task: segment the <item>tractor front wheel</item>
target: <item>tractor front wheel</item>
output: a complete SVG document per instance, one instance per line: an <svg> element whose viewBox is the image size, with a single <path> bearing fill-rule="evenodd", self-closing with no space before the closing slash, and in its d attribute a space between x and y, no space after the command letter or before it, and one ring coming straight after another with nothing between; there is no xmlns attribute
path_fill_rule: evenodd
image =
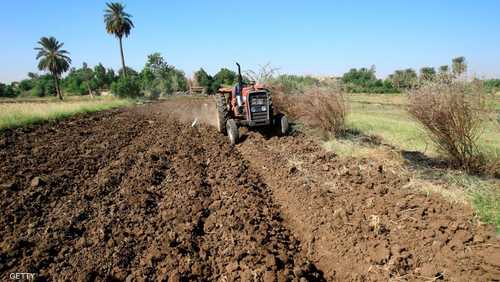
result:
<svg viewBox="0 0 500 282"><path fill-rule="evenodd" d="M277 126L279 134L282 136L287 135L289 129L289 125L287 117L283 115L277 115L276 118L275 125Z"/></svg>
<svg viewBox="0 0 500 282"><path fill-rule="evenodd" d="M234 119L228 119L226 124L226 128L230 142L231 145L234 145L238 142L239 138L239 130L237 125Z"/></svg>

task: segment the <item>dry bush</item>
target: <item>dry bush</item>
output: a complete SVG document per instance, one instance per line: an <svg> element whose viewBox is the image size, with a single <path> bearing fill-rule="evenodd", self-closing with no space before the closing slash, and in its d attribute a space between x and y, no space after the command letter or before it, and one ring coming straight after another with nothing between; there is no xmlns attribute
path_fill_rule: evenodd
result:
<svg viewBox="0 0 500 282"><path fill-rule="evenodd" d="M343 133L346 127L346 117L348 110L347 99L341 91L337 91L333 89L316 87L307 88L302 94L285 94L277 88L272 89L275 94L273 98L274 103L279 110L293 119L301 122L313 128L318 128L324 131L333 133L337 135Z"/></svg>
<svg viewBox="0 0 500 282"><path fill-rule="evenodd" d="M442 153L446 155L457 165L471 172L477 172L483 168L485 163L485 159L478 146L478 140L482 132L482 126L487 116L486 101L486 96L480 84L475 82L457 81L444 83L439 82L430 82L410 91L409 96L409 100L408 111L413 118L422 125L437 148Z"/></svg>

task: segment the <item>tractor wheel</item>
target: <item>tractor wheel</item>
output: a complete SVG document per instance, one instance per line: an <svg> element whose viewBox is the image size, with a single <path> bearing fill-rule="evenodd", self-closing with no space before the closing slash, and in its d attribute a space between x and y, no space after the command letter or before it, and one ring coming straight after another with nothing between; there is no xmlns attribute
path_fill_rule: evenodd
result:
<svg viewBox="0 0 500 282"><path fill-rule="evenodd" d="M217 128L220 133L226 134L226 123L228 119L229 114L228 112L226 100L224 95L220 94L222 95L217 95L216 99L217 115Z"/></svg>
<svg viewBox="0 0 500 282"><path fill-rule="evenodd" d="M239 130L237 125L234 119L228 119L226 124L226 128L230 142L231 145L234 145L238 142L239 138Z"/></svg>
<svg viewBox="0 0 500 282"><path fill-rule="evenodd" d="M283 115L277 115L275 123L276 125L279 130L279 134L282 136L287 135L289 129L289 125L287 117Z"/></svg>

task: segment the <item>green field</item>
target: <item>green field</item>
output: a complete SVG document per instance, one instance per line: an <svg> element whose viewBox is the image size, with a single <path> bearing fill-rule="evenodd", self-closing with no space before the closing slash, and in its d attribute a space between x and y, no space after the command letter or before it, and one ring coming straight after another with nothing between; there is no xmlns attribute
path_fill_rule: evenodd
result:
<svg viewBox="0 0 500 282"><path fill-rule="evenodd" d="M384 141L403 150L412 151L419 151L427 155L435 157L438 153L437 150L425 133L423 129L408 115L405 109L406 102L406 96L399 94L350 94L350 101L351 112L347 121L349 128L356 129L367 135L373 135L381 137ZM500 156L500 125L496 119L498 113L492 113L489 121L485 123L482 136L479 141L479 145L488 157L495 158ZM495 107L500 107L500 98L497 96Z"/></svg>
<svg viewBox="0 0 500 282"><path fill-rule="evenodd" d="M133 100L118 99L110 97L97 97L92 99L77 97L61 101L54 99L42 99L38 100L34 99L25 100L21 99L4 99L0 100L0 131L8 128L19 127L43 121L61 119L79 113L86 113L99 111L113 108L126 106L132 104Z"/></svg>

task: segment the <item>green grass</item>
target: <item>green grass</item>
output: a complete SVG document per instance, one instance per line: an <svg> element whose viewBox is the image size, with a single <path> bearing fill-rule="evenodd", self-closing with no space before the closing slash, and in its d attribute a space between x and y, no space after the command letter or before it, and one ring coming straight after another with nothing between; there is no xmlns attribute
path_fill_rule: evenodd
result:
<svg viewBox="0 0 500 282"><path fill-rule="evenodd" d="M477 214L481 219L484 222L488 224L492 224L496 226L496 230L497 234L500 234L500 196L498 192L494 194L481 192L477 192L472 195L472 202L475 210Z"/></svg>
<svg viewBox="0 0 500 282"><path fill-rule="evenodd" d="M468 175L464 173L447 173L443 176L447 181L457 187L461 187L465 193L465 194L470 200L477 214L484 223L495 225L497 233L500 233L500 191L499 182L494 180L481 179L480 177Z"/></svg>
<svg viewBox="0 0 500 282"><path fill-rule="evenodd" d="M131 105L134 101L121 99L99 97L92 99L68 99L64 101L45 100L39 101L23 101L16 103L11 100L7 103L0 103L0 131L9 128L20 127L45 121L62 119L78 113L87 113Z"/></svg>
<svg viewBox="0 0 500 282"><path fill-rule="evenodd" d="M351 96L351 113L347 119L348 127L357 129L365 134L380 136L385 141L404 150L415 151L419 151L431 156L437 156L437 149L431 141L426 135L424 131L406 112L404 108L406 101L403 95L392 94L383 96L381 95L372 95L375 97L366 97L366 94L360 95L355 94ZM483 152L491 158L500 157L500 126L494 118L484 124L483 133L478 144Z"/></svg>

